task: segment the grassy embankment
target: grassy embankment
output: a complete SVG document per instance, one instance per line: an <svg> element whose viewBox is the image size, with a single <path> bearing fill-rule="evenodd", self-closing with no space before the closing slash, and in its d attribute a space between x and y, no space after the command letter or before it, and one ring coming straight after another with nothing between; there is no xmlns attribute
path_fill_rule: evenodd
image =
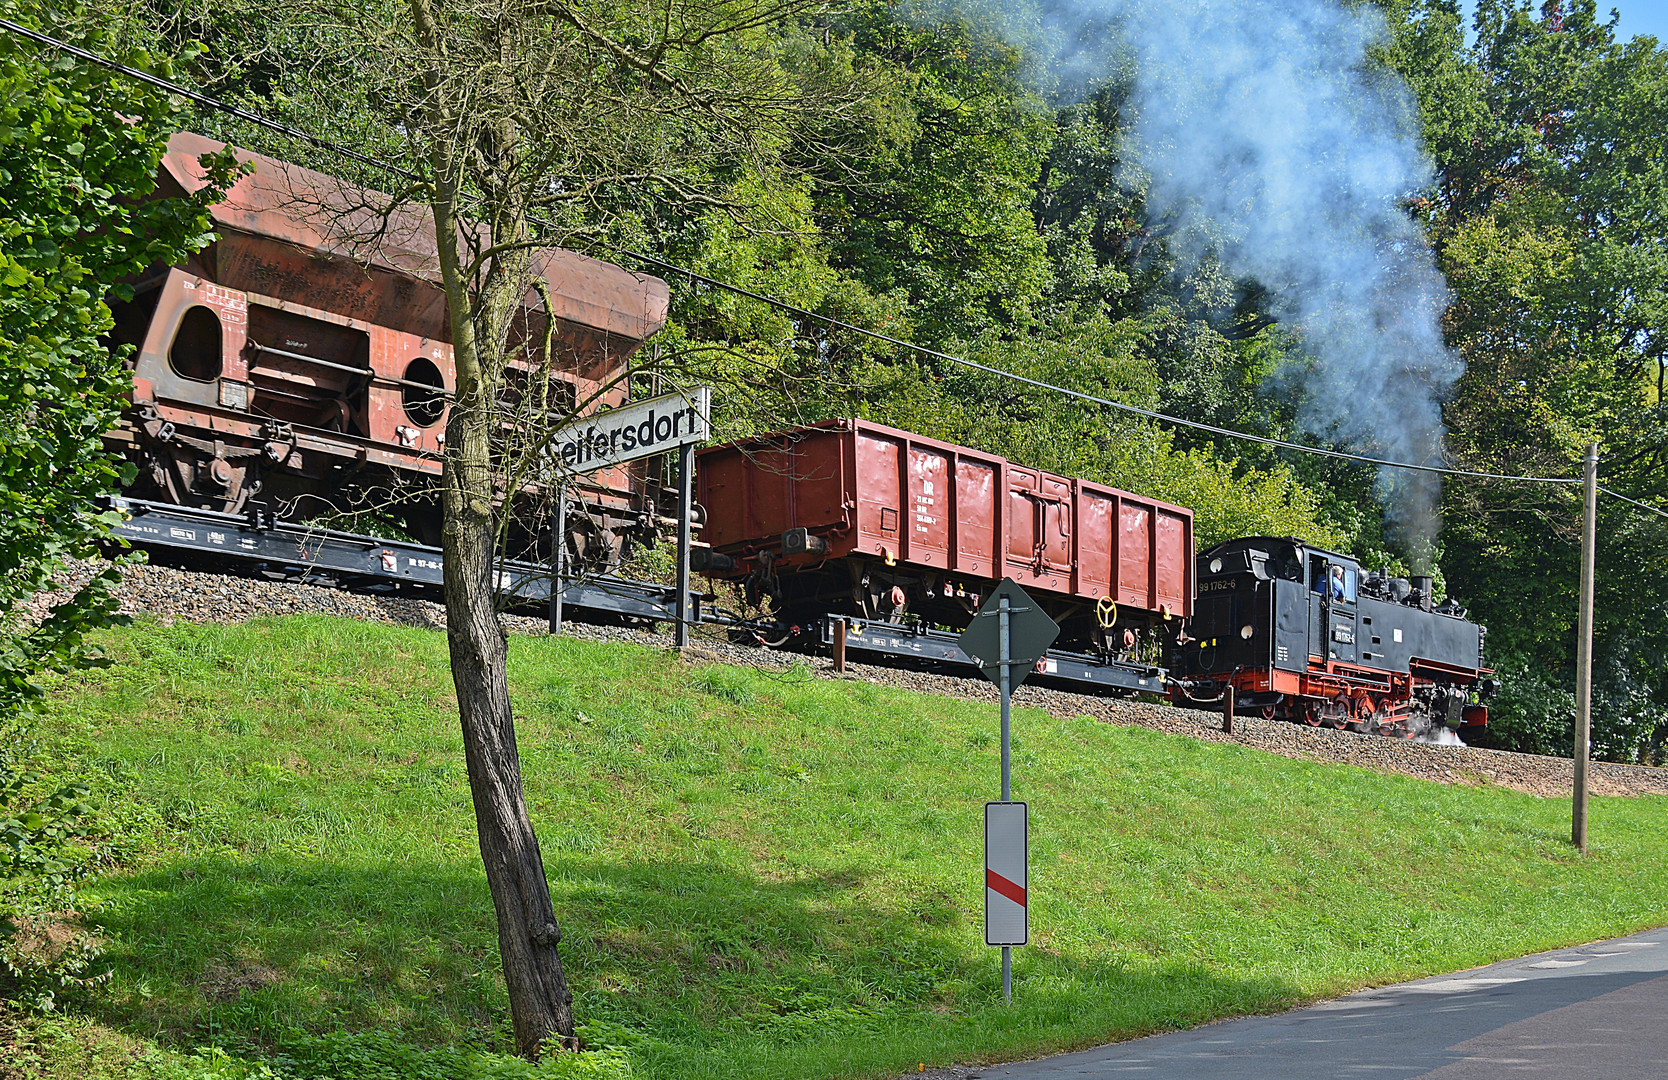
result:
<svg viewBox="0 0 1668 1080"><path fill-rule="evenodd" d="M551 1074L695 1078L886 1076L921 1063L1025 1055L1254 1012L1668 921L1667 799L1595 800L1592 856L1567 847L1567 804L1495 789L1444 786L1018 709L1014 796L1032 802L1033 946L1016 951L1016 1003L1001 1005L995 952L981 945L981 804L997 786L995 708L843 681L693 664L647 648L517 638L512 673L527 790L566 935L563 949L594 1053L560 1064ZM45 733L62 764L92 777L124 868L93 883L116 976L98 995L63 999L55 1017L25 1019L22 1040L41 1075L76 1079L239 1074L264 1054L280 1076L482 1076L494 1061L457 1048L504 1049L506 1021L489 897L480 871L441 634L317 618L292 618L236 627L139 626L107 638L117 665L57 687ZM231 1055L187 1058L180 1051L213 1045Z"/></svg>

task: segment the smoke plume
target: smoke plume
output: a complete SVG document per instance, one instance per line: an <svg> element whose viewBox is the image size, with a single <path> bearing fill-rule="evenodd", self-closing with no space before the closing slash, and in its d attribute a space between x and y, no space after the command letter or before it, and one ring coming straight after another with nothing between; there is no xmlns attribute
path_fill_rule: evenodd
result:
<svg viewBox="0 0 1668 1080"><path fill-rule="evenodd" d="M1299 380L1302 425L1312 433L1377 457L1430 466L1441 462L1441 397L1461 368L1440 333L1447 288L1405 203L1431 182L1431 166L1420 143L1416 102L1400 79L1369 59L1369 48L1388 37L1380 15L1370 4L1347 9L1335 0L1031 0L1040 6L1022 11L1007 3L984 14L1030 55L1044 58L1056 94L1084 94L1106 78L1124 79L1131 90L1125 112L1133 121L1128 157L1147 175L1147 213L1183 259L1217 258L1234 277L1252 279L1268 290L1274 314L1300 332L1307 356L1280 377ZM1433 474L1383 469L1378 484L1392 534L1408 550L1416 572L1426 572L1438 524L1440 485Z"/></svg>

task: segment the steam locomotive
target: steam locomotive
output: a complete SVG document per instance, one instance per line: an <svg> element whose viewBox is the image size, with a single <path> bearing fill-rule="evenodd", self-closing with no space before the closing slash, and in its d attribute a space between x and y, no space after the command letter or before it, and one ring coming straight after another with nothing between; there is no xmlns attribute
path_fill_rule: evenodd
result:
<svg viewBox="0 0 1668 1080"><path fill-rule="evenodd" d="M1198 594L1193 621L1170 650L1170 670L1177 702L1217 707L1231 693L1235 709L1305 723L1379 734L1417 736L1437 728L1475 731L1488 723L1485 699L1497 688L1482 660L1486 629L1466 619L1466 611L1451 600L1433 606L1431 577L1395 578L1382 571L1364 571L1355 559L1287 538L1250 537L1219 544L1198 557Z"/></svg>

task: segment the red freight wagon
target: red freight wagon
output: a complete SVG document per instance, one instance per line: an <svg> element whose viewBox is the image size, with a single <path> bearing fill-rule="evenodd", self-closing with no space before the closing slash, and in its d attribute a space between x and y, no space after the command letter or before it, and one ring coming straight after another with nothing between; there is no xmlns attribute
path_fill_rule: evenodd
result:
<svg viewBox="0 0 1668 1080"><path fill-rule="evenodd" d="M456 377L431 215L418 206L377 212L394 200L299 166L239 150L238 160L254 167L210 210L217 240L179 266L153 266L132 284L133 299L113 302L116 341L134 345L132 405L108 440L140 467L133 495L238 514L257 493L283 516L336 506L382 505L398 491L412 532L427 543L439 543L439 506L431 488L440 475L445 426ZM666 283L565 250L545 249L535 259L547 293L530 287L517 326L526 339L542 343L550 314L554 367L548 391L558 418L574 405L617 406L627 397L621 375L633 352L666 321ZM670 498L638 465L596 472L574 486L567 541L588 566L613 563L624 539L653 531ZM160 165L159 190L170 195L200 191L207 179L199 158L225 145L191 133L176 133ZM506 404L521 394L536 402L537 353L510 360Z"/></svg>
<svg viewBox="0 0 1668 1080"><path fill-rule="evenodd" d="M697 482L709 550L698 551L698 566L711 576L743 583L749 604L767 604L788 621L829 612L896 621L911 612L933 625L962 628L999 579L1010 576L1030 591L1063 627L1061 642L1131 659L1147 643L1152 622L1192 614L1194 552L1191 510L1099 485L1017 465L1001 457L859 420L837 420L699 451Z"/></svg>

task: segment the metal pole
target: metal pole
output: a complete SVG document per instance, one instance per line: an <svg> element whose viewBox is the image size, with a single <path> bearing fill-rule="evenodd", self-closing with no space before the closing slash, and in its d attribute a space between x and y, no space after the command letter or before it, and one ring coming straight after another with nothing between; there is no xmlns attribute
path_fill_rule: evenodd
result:
<svg viewBox="0 0 1668 1080"><path fill-rule="evenodd" d="M844 618L835 618L833 622L832 644L833 662L833 669L836 674L843 674L846 670L846 641L847 623Z"/></svg>
<svg viewBox="0 0 1668 1080"><path fill-rule="evenodd" d="M1587 447L1583 477L1585 500L1581 560L1577 671L1576 712L1573 753L1574 767L1572 822L1572 843L1584 853L1587 848L1587 817L1594 606L1598 444L1593 442Z"/></svg>
<svg viewBox="0 0 1668 1080"><path fill-rule="evenodd" d="M1223 708L1223 719L1221 729L1224 733L1234 734L1234 719L1235 699L1238 693L1231 681L1224 691Z"/></svg>
<svg viewBox="0 0 1668 1080"><path fill-rule="evenodd" d="M1010 658L1011 654L1010 633L1011 618L1009 597L1003 596L1000 601L999 618L999 650L1001 717L1001 798L1003 802L1011 801L1010 769L1011 765L1010 742L1010 712L1011 690Z"/></svg>
<svg viewBox="0 0 1668 1080"><path fill-rule="evenodd" d="M690 599L690 563L693 472L694 466L694 446L686 443L679 451L679 484L680 496L677 561L677 587L675 643L680 649L690 643L691 604Z"/></svg>
<svg viewBox="0 0 1668 1080"><path fill-rule="evenodd" d="M560 634L563 615L563 574L565 567L565 485L559 485L556 491L556 503L555 524L552 539L552 571L549 602L549 633L553 636Z"/></svg>
<svg viewBox="0 0 1668 1080"><path fill-rule="evenodd" d="M1011 679L1010 664L1011 648L1010 635L1011 625L1010 598L1004 594L1000 599L999 618L999 635L1001 771L1001 801L1011 801L1010 705L1011 701ZM1003 946L1001 952L1004 1003L1011 1003L1012 991L1011 946Z"/></svg>

